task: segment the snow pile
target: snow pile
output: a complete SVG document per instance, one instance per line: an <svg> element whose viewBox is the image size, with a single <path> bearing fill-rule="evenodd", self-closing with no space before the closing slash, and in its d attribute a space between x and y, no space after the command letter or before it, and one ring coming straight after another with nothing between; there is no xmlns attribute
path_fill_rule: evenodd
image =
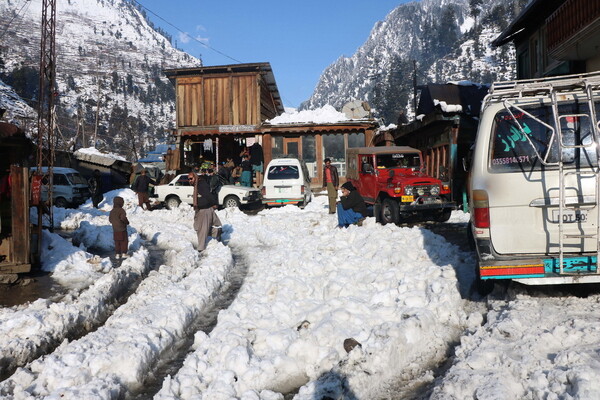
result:
<svg viewBox="0 0 600 400"><path fill-rule="evenodd" d="M195 233L191 225L193 210L189 207L182 207L173 211L145 211L134 205L125 205L132 226L168 250L167 263L146 277L125 305L121 306L99 329L74 342L64 344L51 354L30 364L27 369L20 369L0 385L0 393L16 399L48 395L69 398L110 398L138 388L163 353L181 339L198 314L210 301L214 293L220 289L233 264L230 250L219 243L211 242L206 256L200 261L194 246ZM96 230L101 242L106 242L104 224L108 222L102 218L92 217L83 229L89 231ZM105 287L103 295L109 298L118 297L115 288ZM124 261L119 271L127 264L141 264L137 256ZM110 303L97 293L94 301L100 305ZM12 326L11 334L16 336L24 332ZM85 218L72 214L73 219L81 221ZM47 326L61 328L49 321ZM137 271L136 278L140 276L142 271ZM49 308L61 308L54 304ZM113 199L116 191L109 194ZM146 249L139 251L147 255Z"/></svg>
<svg viewBox="0 0 600 400"><path fill-rule="evenodd" d="M236 214L231 222L235 229L228 245L248 263L249 273L240 292L231 306L219 314L218 324L210 334L196 333L195 354L190 355L177 375L166 380L158 399L183 398L247 398L276 399L276 393L285 393L305 384L295 398L308 399L322 398L327 392L333 378L341 391L343 375L358 398L379 398L384 383L407 375L413 362L427 360L434 364L443 358L449 342L454 340L467 322L457 287L455 266L463 264L458 249L427 230L378 225L370 217L363 226L337 230L335 216L326 215L325 197L318 197L302 211L292 206L262 212L254 217ZM362 344L348 354L343 346L350 337ZM394 245L383 247L381 238Z"/></svg>
<svg viewBox="0 0 600 400"><path fill-rule="evenodd" d="M326 105L322 107L312 110L293 111L285 113L265 122L275 125L280 124L303 123L314 123L318 124L329 123L337 123L343 121L348 121L349 119L344 113L338 112L332 105Z"/></svg>
<svg viewBox="0 0 600 400"><path fill-rule="evenodd" d="M492 302L492 309L488 314L488 323L471 336L463 337L456 353L456 360L439 386L435 388L431 399L460 400L469 398L488 399L600 399L600 392L597 377L600 366L600 358L598 354L598 316L600 312L600 294L586 298L567 297L543 298L520 296L510 302Z"/></svg>

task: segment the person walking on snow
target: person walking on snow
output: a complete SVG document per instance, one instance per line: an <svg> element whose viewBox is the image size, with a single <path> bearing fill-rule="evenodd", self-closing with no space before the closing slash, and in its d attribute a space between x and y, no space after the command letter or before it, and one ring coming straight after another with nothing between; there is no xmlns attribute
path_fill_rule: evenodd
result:
<svg viewBox="0 0 600 400"><path fill-rule="evenodd" d="M103 200L102 182L101 172L97 169L95 169L92 176L89 181L92 202L94 208L99 208L99 203Z"/></svg>
<svg viewBox="0 0 600 400"><path fill-rule="evenodd" d="M340 197L340 201L337 205L338 221L338 227L347 227L351 224L355 224L362 225L362 221L367 217L367 209L363 198L358 192L351 182L346 182L341 186L342 196Z"/></svg>
<svg viewBox="0 0 600 400"><path fill-rule="evenodd" d="M146 209L151 212L152 208L149 199L149 184L156 185L156 182L148 176L146 169L143 169L138 177L136 178L131 187L132 190L137 193L138 199L139 207L143 208L143 205L146 204Z"/></svg>
<svg viewBox="0 0 600 400"><path fill-rule="evenodd" d="M331 164L330 158L325 158L323 163L325 163L323 175L323 187L327 189L329 208L329 213L334 214L336 210L336 206L337 192L339 184L339 177L338 172L336 167Z"/></svg>
<svg viewBox="0 0 600 400"><path fill-rule="evenodd" d="M200 252L206 249L206 242L210 232L215 239L220 240L220 235L221 223L215 211L218 205L216 197L210 190L209 182L206 175L197 175L192 172L188 173L188 180L194 187L193 205L195 210L194 222L193 226L197 233L198 241L197 250Z"/></svg>
<svg viewBox="0 0 600 400"><path fill-rule="evenodd" d="M124 199L117 195L113 200L113 208L109 214L109 222L111 223L113 230L113 237L115 245L115 249L116 259L129 257L127 253L128 247L127 225L129 225L125 210L123 209Z"/></svg>

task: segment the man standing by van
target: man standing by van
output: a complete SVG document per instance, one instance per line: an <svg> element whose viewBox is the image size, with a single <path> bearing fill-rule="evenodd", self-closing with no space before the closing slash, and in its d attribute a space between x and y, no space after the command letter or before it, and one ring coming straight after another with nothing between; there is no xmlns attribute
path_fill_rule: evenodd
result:
<svg viewBox="0 0 600 400"><path fill-rule="evenodd" d="M330 158L325 158L324 163L325 163L323 175L323 187L327 189L329 209L329 214L334 214L336 211L336 207L337 193L339 182L339 178L337 168L331 164Z"/></svg>
<svg viewBox="0 0 600 400"><path fill-rule="evenodd" d="M89 183L91 194L92 203L94 208L99 208L99 203L103 200L102 179L101 174L99 170L95 169L91 178L89 181Z"/></svg>

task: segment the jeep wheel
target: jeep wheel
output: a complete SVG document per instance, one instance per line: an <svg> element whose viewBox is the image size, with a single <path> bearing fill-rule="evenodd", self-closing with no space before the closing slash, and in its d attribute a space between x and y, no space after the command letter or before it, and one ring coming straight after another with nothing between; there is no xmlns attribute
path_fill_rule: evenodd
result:
<svg viewBox="0 0 600 400"><path fill-rule="evenodd" d="M226 208L239 208L241 203L237 197L233 195L226 196L223 202L223 207Z"/></svg>
<svg viewBox="0 0 600 400"><path fill-rule="evenodd" d="M180 203L181 203L180 199L176 196L171 196L166 199L165 203L168 209L171 210L175 209L175 208L179 207Z"/></svg>
<svg viewBox="0 0 600 400"><path fill-rule="evenodd" d="M380 221L383 226L389 223L399 223L399 207L398 202L392 199L388 198L383 200L381 207L381 216Z"/></svg>
<svg viewBox="0 0 600 400"><path fill-rule="evenodd" d="M435 221L440 222L445 222L449 220L451 216L452 212L452 209L448 208L446 209L445 209L435 217Z"/></svg>

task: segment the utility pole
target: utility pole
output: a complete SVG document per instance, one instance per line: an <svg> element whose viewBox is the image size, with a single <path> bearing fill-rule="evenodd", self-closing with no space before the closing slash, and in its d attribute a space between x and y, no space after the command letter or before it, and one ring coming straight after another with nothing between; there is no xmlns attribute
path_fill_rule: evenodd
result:
<svg viewBox="0 0 600 400"><path fill-rule="evenodd" d="M54 97L56 64L55 49L56 0L42 0L41 40L40 45L40 68L38 112L38 174L41 174L42 165L48 167L48 177L47 188L49 209L50 231L53 231L53 173L55 142L55 116ZM40 234L37 239L41 247L42 207L38 206L38 227Z"/></svg>
<svg viewBox="0 0 600 400"><path fill-rule="evenodd" d="M417 111L417 71L416 60L413 60L413 102L414 118L416 121Z"/></svg>

